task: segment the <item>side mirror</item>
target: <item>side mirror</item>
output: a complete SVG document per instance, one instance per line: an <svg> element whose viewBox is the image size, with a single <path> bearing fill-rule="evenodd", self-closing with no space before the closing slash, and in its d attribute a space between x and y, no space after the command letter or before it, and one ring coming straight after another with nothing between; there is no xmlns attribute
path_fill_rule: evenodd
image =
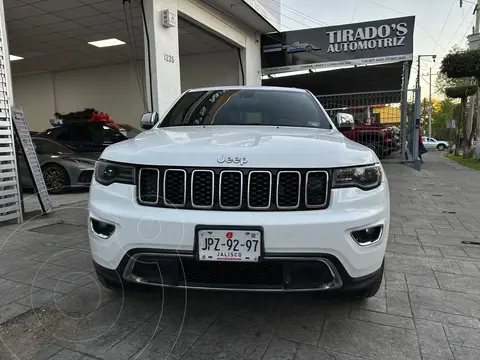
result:
<svg viewBox="0 0 480 360"><path fill-rule="evenodd" d="M336 120L338 128L345 129L353 129L354 127L354 119L353 115L346 113L337 113L336 116Z"/></svg>
<svg viewBox="0 0 480 360"><path fill-rule="evenodd" d="M149 129L153 128L158 121L159 118L158 113L154 112L149 112L151 113L144 113L141 118L141 128L148 130Z"/></svg>

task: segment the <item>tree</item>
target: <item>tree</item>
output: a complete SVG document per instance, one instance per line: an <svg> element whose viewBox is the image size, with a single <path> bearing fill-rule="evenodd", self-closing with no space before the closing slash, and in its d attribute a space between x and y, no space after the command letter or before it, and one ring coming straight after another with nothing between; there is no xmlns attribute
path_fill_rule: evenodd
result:
<svg viewBox="0 0 480 360"><path fill-rule="evenodd" d="M461 86L451 87L445 89L446 95L450 98L460 98L460 116L457 128L458 128L457 133L456 140L455 155L458 155L459 147L462 146L464 155L465 156L469 153L471 141L472 140L468 141L470 135L468 127L465 123L465 115L466 111L467 97L474 95L477 91L477 87L473 85L465 85ZM463 132L463 137L461 138L460 136ZM470 129L471 131L471 124Z"/></svg>
<svg viewBox="0 0 480 360"><path fill-rule="evenodd" d="M461 78L451 77L447 76L447 74L440 72L437 77L436 84L436 88L439 93L445 94L445 89L448 87L452 87L464 85L473 83L472 82L470 77L459 77ZM460 48L457 46L453 46L449 53L450 54L455 54L464 51L465 49Z"/></svg>
<svg viewBox="0 0 480 360"><path fill-rule="evenodd" d="M476 49L474 50L464 50L447 54L442 61L441 72L449 78L454 79L469 78L473 77L477 79L477 82L480 78L480 49Z"/></svg>
<svg viewBox="0 0 480 360"><path fill-rule="evenodd" d="M460 105L457 101L447 98L442 100L436 101L433 107L432 116L432 136L442 140L449 139L450 141L453 130L447 129L447 120L458 119L461 111L460 109Z"/></svg>
<svg viewBox="0 0 480 360"><path fill-rule="evenodd" d="M457 95L461 95L462 103L461 120L463 120L464 115L464 111L466 108L466 95L467 91L472 101L474 93L478 93L478 84L480 84L480 49L464 50L451 52L442 59L441 73L445 75L450 79L456 79L475 78L477 86L465 85L462 90L456 85ZM461 121L463 133L464 156L469 153L470 148L474 134L474 126L473 115L475 106L472 102L470 105L468 120L467 122ZM478 116L480 116L479 112L477 111L477 122L479 121ZM472 88L476 89L472 94ZM462 94L463 89L466 91ZM457 152L458 147L457 145L456 152ZM452 92L450 95L454 95Z"/></svg>

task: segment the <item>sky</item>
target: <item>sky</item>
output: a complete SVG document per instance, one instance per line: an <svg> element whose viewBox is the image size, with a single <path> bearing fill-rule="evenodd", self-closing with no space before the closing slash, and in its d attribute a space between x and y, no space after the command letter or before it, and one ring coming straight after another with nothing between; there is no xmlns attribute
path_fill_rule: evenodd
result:
<svg viewBox="0 0 480 360"><path fill-rule="evenodd" d="M414 40L414 61L410 84L414 86L414 78L417 74L416 56L422 54L436 54L438 59L434 62L429 58L421 58L421 72L423 76L421 83L422 91L422 96L428 96L428 76L429 68L432 67L432 74L437 74L442 58L455 45L466 47L468 44L466 36L471 33L475 20L473 0L463 0L463 5L460 9L460 0L322 0L281 0L282 26L284 31L331 25L335 25L413 15L416 16ZM432 76L432 93L435 98L435 86L436 76ZM280 0L266 0L273 5Z"/></svg>

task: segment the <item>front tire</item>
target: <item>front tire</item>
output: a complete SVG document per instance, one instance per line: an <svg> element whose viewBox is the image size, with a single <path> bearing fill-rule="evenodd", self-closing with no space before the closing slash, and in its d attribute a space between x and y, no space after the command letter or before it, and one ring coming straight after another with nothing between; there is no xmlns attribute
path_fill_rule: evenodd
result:
<svg viewBox="0 0 480 360"><path fill-rule="evenodd" d="M437 147L438 150L440 151L444 151L446 148L447 147L443 144L439 144Z"/></svg>
<svg viewBox="0 0 480 360"><path fill-rule="evenodd" d="M42 169L42 173L48 192L52 194L59 194L64 193L68 191L70 187L70 179L67 171L62 166L55 164L46 164Z"/></svg>

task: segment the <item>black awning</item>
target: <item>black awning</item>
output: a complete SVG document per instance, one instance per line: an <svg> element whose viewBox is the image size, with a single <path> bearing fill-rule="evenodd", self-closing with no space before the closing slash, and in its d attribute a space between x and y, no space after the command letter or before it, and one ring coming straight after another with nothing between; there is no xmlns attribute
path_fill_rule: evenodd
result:
<svg viewBox="0 0 480 360"><path fill-rule="evenodd" d="M395 90L400 91L402 87L403 62L397 62L388 64L350 68L318 72L306 74L273 78L263 80L263 86L276 86L301 88L309 90L316 95L345 94L367 92L382 92Z"/></svg>

